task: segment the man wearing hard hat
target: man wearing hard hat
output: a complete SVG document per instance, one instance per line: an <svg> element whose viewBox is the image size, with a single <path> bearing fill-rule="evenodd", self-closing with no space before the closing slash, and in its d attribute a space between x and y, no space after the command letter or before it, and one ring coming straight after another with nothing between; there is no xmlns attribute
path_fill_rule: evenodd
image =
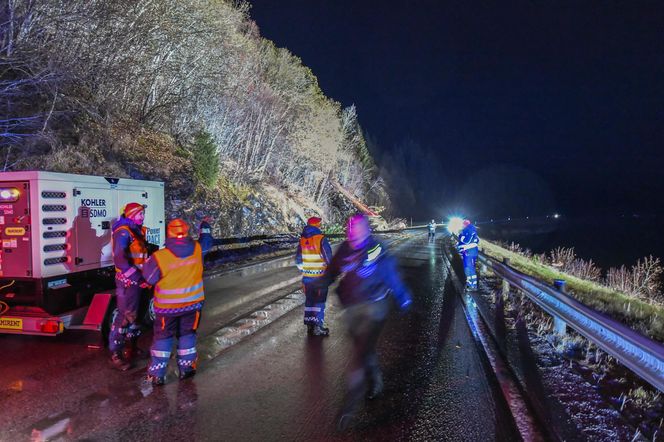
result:
<svg viewBox="0 0 664 442"><path fill-rule="evenodd" d="M112 233L113 260L115 266L116 296L118 313L111 326L109 337L109 349L111 353L111 362L114 367L122 371L129 369L131 365L131 357L126 358L124 354L125 346L127 339L134 348L140 332L140 325L137 320L140 300L142 289L147 287L141 275L140 271L148 256L148 245L146 237L147 228L143 224L145 217L145 206L139 203L133 202L126 205L120 218L113 226Z"/></svg>
<svg viewBox="0 0 664 442"><path fill-rule="evenodd" d="M146 282L154 286L154 308L155 314L154 333L147 379L154 385L164 385L167 367L174 344L177 337L177 362L180 380L196 375L197 362L196 337L200 321L204 298L203 269L203 252L200 243L192 240L189 235L189 226L181 219L173 219L167 226L167 236L165 248L154 253L145 264L142 271Z"/></svg>

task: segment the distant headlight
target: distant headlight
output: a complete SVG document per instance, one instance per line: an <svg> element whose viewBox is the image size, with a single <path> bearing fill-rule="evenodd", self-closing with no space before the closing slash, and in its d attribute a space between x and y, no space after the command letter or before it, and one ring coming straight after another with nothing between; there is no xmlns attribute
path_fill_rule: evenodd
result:
<svg viewBox="0 0 664 442"><path fill-rule="evenodd" d="M456 235L457 234L462 230L463 230L463 218L459 217L452 217L448 220L447 225L447 230L451 233Z"/></svg>

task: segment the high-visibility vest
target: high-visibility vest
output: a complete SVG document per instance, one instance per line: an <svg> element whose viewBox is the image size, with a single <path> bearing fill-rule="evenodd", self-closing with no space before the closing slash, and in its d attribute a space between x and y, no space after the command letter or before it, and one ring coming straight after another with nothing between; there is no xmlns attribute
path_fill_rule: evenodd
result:
<svg viewBox="0 0 664 442"><path fill-rule="evenodd" d="M141 231L143 238L138 238L132 229L125 225L124 225L117 228L114 232L115 233L121 230L126 230L129 234L131 238L128 253L129 262L140 269L148 258L148 252L145 239L147 233L147 229L145 226L141 226ZM116 267L116 272L121 272L121 270Z"/></svg>
<svg viewBox="0 0 664 442"><path fill-rule="evenodd" d="M204 301L203 260L202 249L199 243L195 242L194 253L188 256L180 258L167 248L158 251L153 254L161 273L161 278L155 286L154 295L154 307L161 309L179 309Z"/></svg>
<svg viewBox="0 0 664 442"><path fill-rule="evenodd" d="M300 237L300 245L302 257L302 263L300 267L301 272L304 277L313 278L319 277L323 275L327 267L327 264L324 259L322 253L322 242L324 238L324 234L319 234L309 237Z"/></svg>

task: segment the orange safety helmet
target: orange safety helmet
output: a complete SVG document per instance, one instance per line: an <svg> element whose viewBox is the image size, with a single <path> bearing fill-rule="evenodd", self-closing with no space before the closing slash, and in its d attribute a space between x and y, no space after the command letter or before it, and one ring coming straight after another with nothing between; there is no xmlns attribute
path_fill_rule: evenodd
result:
<svg viewBox="0 0 664 442"><path fill-rule="evenodd" d="M144 211L147 206L144 205L139 203L133 202L125 205L123 211L123 215L127 218L131 218L135 215L141 211Z"/></svg>
<svg viewBox="0 0 664 442"><path fill-rule="evenodd" d="M189 232L189 227L187 223L183 220L179 218L177 218L170 221L167 226L167 238L182 238L187 236Z"/></svg>
<svg viewBox="0 0 664 442"><path fill-rule="evenodd" d="M310 217L307 221L307 225L310 225L316 227L320 227L322 220L321 218L317 217Z"/></svg>

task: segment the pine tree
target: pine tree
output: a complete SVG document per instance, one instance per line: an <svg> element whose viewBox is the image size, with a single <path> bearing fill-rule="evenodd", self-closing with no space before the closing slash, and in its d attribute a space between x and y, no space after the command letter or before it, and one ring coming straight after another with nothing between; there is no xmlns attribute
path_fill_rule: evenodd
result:
<svg viewBox="0 0 664 442"><path fill-rule="evenodd" d="M219 173L219 156L215 142L211 134L205 131L200 131L195 137L192 151L193 155L193 163L196 176L203 185L210 187L216 183Z"/></svg>

